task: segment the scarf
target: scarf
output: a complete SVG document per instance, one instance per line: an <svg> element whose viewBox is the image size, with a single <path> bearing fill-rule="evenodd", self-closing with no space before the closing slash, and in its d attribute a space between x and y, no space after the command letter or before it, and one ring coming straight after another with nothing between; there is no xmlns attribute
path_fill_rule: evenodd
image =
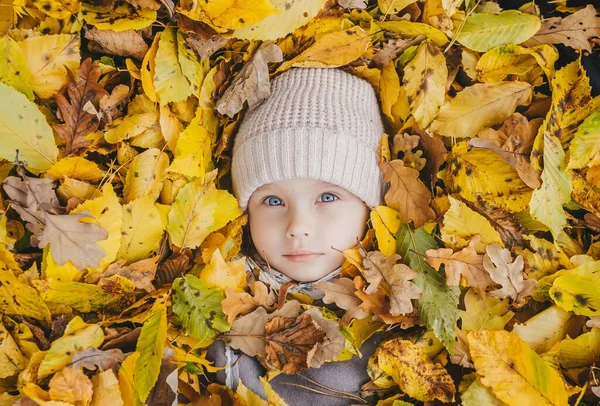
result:
<svg viewBox="0 0 600 406"><path fill-rule="evenodd" d="M310 297L313 301L322 299L325 294L323 291L315 287L315 285L321 282L333 280L340 277L341 266L316 281L304 282L297 282L283 273L271 268L263 258L259 254L255 254L247 257L246 266L248 270L252 270L250 263L253 263L257 265L259 269L259 274L258 279L264 283L271 286L273 289L278 290L285 284L291 282L295 283L288 290L288 292L296 292L304 294Z"/></svg>

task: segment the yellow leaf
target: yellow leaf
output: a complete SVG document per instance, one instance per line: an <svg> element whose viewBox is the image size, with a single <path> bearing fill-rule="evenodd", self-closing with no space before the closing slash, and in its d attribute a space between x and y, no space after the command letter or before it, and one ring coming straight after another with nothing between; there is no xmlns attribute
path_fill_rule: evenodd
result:
<svg viewBox="0 0 600 406"><path fill-rule="evenodd" d="M106 125L104 136L107 142L114 144L129 138L141 136L156 129L160 129L158 122L158 115L157 111L136 114L130 114L119 118Z"/></svg>
<svg viewBox="0 0 600 406"><path fill-rule="evenodd" d="M177 102L185 99L191 95L190 85L183 73L180 66L178 58L177 32L175 28L166 28L160 35L159 44L155 59L154 79L154 87L161 105L165 105L170 102Z"/></svg>
<svg viewBox="0 0 600 406"><path fill-rule="evenodd" d="M37 37L30 37L19 42L23 55L31 73L31 88L39 97L44 99L52 97L63 87L67 84L67 75L65 67L73 72L77 72L80 62L79 48L80 44L79 35L71 34L57 34L55 35L45 35Z"/></svg>
<svg viewBox="0 0 600 406"><path fill-rule="evenodd" d="M12 271L5 268L4 264L0 263L0 312L7 315L12 316L19 315L32 318L41 321L43 325L50 326L52 322L50 311L44 302L40 297L36 289L18 280Z"/></svg>
<svg viewBox="0 0 600 406"><path fill-rule="evenodd" d="M245 386L241 379L240 379L237 386L236 393L247 406L270 406L271 404L266 401ZM263 381L261 378L261 384Z"/></svg>
<svg viewBox="0 0 600 406"><path fill-rule="evenodd" d="M477 234L481 236L480 244L476 248L477 252L481 253L485 252L485 246L495 242L502 246L504 245L499 234L485 217L469 208L465 203L449 195L450 208L444 213L443 225L441 229L441 237L443 242L448 246L455 249L466 247L473 236Z"/></svg>
<svg viewBox="0 0 600 406"><path fill-rule="evenodd" d="M47 170L56 160L58 156L58 151L51 128L48 124L44 116L38 109L35 104L13 88L0 82L0 136L3 140L0 144L0 157L14 162L16 155L16 150L19 149L19 159L26 162L26 166L42 171Z"/></svg>
<svg viewBox="0 0 600 406"><path fill-rule="evenodd" d="M237 29L257 23L269 15L280 13L277 9L273 7L269 0L185 0L180 2L178 11L192 19L205 22L212 26L216 26L225 29Z"/></svg>
<svg viewBox="0 0 600 406"><path fill-rule="evenodd" d="M446 87L446 83L448 79L448 71L446 65L446 59L440 49L434 44L429 41L423 41L419 46L415 56L405 67L405 74L403 80L403 84L407 94L410 106L411 112L420 128L427 128L436 116L440 106L445 102Z"/></svg>
<svg viewBox="0 0 600 406"><path fill-rule="evenodd" d="M456 97L442 106L436 118L431 125L431 130L445 136L460 138L473 137L482 129L502 122L515 112L517 106L529 103L532 92L532 87L529 83L509 81L494 83L479 83L468 87L458 93Z"/></svg>
<svg viewBox="0 0 600 406"><path fill-rule="evenodd" d="M475 51L484 52L496 46L506 44L518 44L525 41L534 35L539 29L541 25L539 17L515 10L506 10L495 14L487 13L474 13L467 17L465 24L457 35L457 41L468 48Z"/></svg>
<svg viewBox="0 0 600 406"><path fill-rule="evenodd" d="M559 306L565 310L579 315L592 316L600 315L600 270L597 262L583 264L575 269L560 271L557 278L554 281L549 291L550 298Z"/></svg>
<svg viewBox="0 0 600 406"><path fill-rule="evenodd" d="M402 124L410 114L408 97L405 88L400 86L400 80L393 62L388 62L382 69L379 83L381 106L382 111L391 121L394 127L394 130L398 130Z"/></svg>
<svg viewBox="0 0 600 406"><path fill-rule="evenodd" d="M372 22L372 25L377 28L395 33L400 34L404 37L414 38L420 35L424 35L435 44L438 46L442 46L448 43L448 38L443 32L427 24L402 20L395 20L397 21Z"/></svg>
<svg viewBox="0 0 600 406"><path fill-rule="evenodd" d="M24 58L21 48L18 43L13 40L9 35L0 38L0 82L12 87L25 95L29 100L33 100L34 96L31 87L31 74Z"/></svg>
<svg viewBox="0 0 600 406"><path fill-rule="evenodd" d="M409 341L396 338L385 342L379 346L378 365L386 374L390 375L403 391L413 398L425 402L437 399L445 403L453 402L456 390L452 379L444 367L431 361L423 352L420 347Z"/></svg>
<svg viewBox="0 0 600 406"><path fill-rule="evenodd" d="M206 173L215 168L212 160L211 137L209 132L203 124L206 120L206 109L201 106L196 110L196 116L179 136L174 153L174 158L172 163L168 169L169 172L179 173L189 178L198 178L202 179Z"/></svg>
<svg viewBox="0 0 600 406"><path fill-rule="evenodd" d="M585 320L583 317L575 316L555 305L546 309L535 315L523 324L516 323L513 327L513 333L523 340L532 349L539 354L549 351L552 347L563 339L567 334L576 335L581 328Z"/></svg>
<svg viewBox="0 0 600 406"><path fill-rule="evenodd" d="M246 259L245 257L238 260L226 263L219 249L216 249L213 253L211 260L204 268L201 272L199 279L202 280L207 288L217 287L224 291L229 288L242 292L246 284L246 271L245 267Z"/></svg>
<svg viewBox="0 0 600 406"><path fill-rule="evenodd" d="M517 398L520 404L543 405L568 405L568 396L563 379L559 372L555 370L521 340L515 335L503 330L491 331L468 332L468 338L471 355L477 371L481 378L481 382L487 387L501 400L509 404L515 404Z"/></svg>
<svg viewBox="0 0 600 406"><path fill-rule="evenodd" d="M454 188L458 191L463 198L475 204L482 199L497 207L501 207L512 212L518 212L527 208L532 191L520 178L516 170L502 159L497 153L489 149L477 148L470 148L464 140L454 146L448 170L449 180Z"/></svg>
<svg viewBox="0 0 600 406"><path fill-rule="evenodd" d="M92 377L93 391L93 397L89 406L102 406L106 405L117 406L122 406L125 404L123 399L121 397L121 393L118 381L112 369L109 369L102 372L99 372Z"/></svg>
<svg viewBox="0 0 600 406"><path fill-rule="evenodd" d="M18 374L27 367L27 361L15 341L1 322L0 324L0 378L2 379L14 376Z"/></svg>
<svg viewBox="0 0 600 406"><path fill-rule="evenodd" d="M196 54L186 41L184 36L181 30L177 30L177 55L179 64L180 64L182 73L186 77L190 84L190 89L192 94L199 98L200 96L200 90L205 76L210 70L210 61L208 58L199 60Z"/></svg>
<svg viewBox="0 0 600 406"><path fill-rule="evenodd" d="M269 383L266 378L259 376L260 382L264 389L267 396L267 401L269 406L288 406L285 402L281 397L281 396L276 393Z"/></svg>
<svg viewBox="0 0 600 406"><path fill-rule="evenodd" d="M346 30L336 32L328 33L319 38L315 43L290 61L286 61L280 65L276 72L281 72L286 70L291 67L320 68L331 68L346 65L362 56L369 46L370 42L369 34L358 25Z"/></svg>
<svg viewBox="0 0 600 406"><path fill-rule="evenodd" d="M506 44L493 48L481 56L476 65L477 77L479 81L490 82L496 82L504 80L509 75L523 75L530 72L537 63L544 71L549 80L552 80L554 76L554 65L558 58L558 51L552 46L546 45L542 45L531 48L524 47L513 44Z"/></svg>
<svg viewBox="0 0 600 406"><path fill-rule="evenodd" d="M375 230L379 251L387 257L396 253L396 243L395 236L399 229L401 224L401 220L400 213L390 207L384 206L376 206L370 213L370 217L373 227Z"/></svg>
<svg viewBox="0 0 600 406"><path fill-rule="evenodd" d="M123 193L124 201L129 202L144 196L148 196L153 202L157 199L161 191L166 174L166 170L169 165L169 159L166 153L162 152L155 148L151 148L136 156L130 165L124 185Z"/></svg>
<svg viewBox="0 0 600 406"><path fill-rule="evenodd" d="M558 269L567 268L572 268L571 262L564 252L557 248L556 245L544 239L535 237L534 235L524 236L532 250L515 247L516 253L523 255L526 262L529 266L527 273L529 277L538 280L543 277L555 273Z"/></svg>
<svg viewBox="0 0 600 406"><path fill-rule="evenodd" d="M233 37L240 39L257 40L275 40L283 37L309 22L326 5L326 0L314 0L298 2L290 2L287 0L270 0L272 4L279 12L268 15L263 19L257 23L236 29L233 33Z"/></svg>
<svg viewBox="0 0 600 406"><path fill-rule="evenodd" d="M141 30L149 26L156 21L157 12L151 9L142 7L136 8L127 3L120 5L115 8L107 8L97 7L87 3L82 3L81 8L83 19L89 24L94 26L100 30L122 31L129 30Z"/></svg>
<svg viewBox="0 0 600 406"><path fill-rule="evenodd" d="M99 196L101 194L98 189L86 182L68 178L65 178L63 182L57 190L58 195L66 201L72 197L76 197L83 201Z"/></svg>
<svg viewBox="0 0 600 406"><path fill-rule="evenodd" d="M140 403L135 389L133 377L136 362L140 355L140 352L131 352L122 363L118 372L119 388L124 404L128 406L138 406Z"/></svg>
<svg viewBox="0 0 600 406"><path fill-rule="evenodd" d="M63 20L69 18L73 15L78 13L79 7L79 0L40 0L33 3L38 9L49 16L59 20Z"/></svg>
<svg viewBox="0 0 600 406"><path fill-rule="evenodd" d="M570 144L569 150L570 154L568 165L568 169L578 169L600 165L600 110L595 110L578 127L574 137Z"/></svg>
<svg viewBox="0 0 600 406"><path fill-rule="evenodd" d="M200 245L208 234L224 226L230 221L240 216L242 212L235 197L225 190L217 190L214 184L216 170L207 174L204 180L197 179L184 186L178 193L169 213L167 229L172 243L181 248L194 248Z"/></svg>
<svg viewBox="0 0 600 406"><path fill-rule="evenodd" d="M86 324L79 316L75 316L67 325L62 337L52 342L50 349L46 352L38 370L38 378L41 379L58 371L65 367L71 360L74 353L81 350L91 347L97 348L104 342L104 334L101 327L95 324Z"/></svg>
<svg viewBox="0 0 600 406"><path fill-rule="evenodd" d="M161 218L161 214L150 196L144 196L132 201L123 207L123 222L121 234L121 240L118 258L126 259L128 263L139 261L148 257L154 250L158 249L166 224Z"/></svg>
<svg viewBox="0 0 600 406"><path fill-rule="evenodd" d="M151 46L145 55L140 69L141 73L141 78L143 89L145 94L151 101L156 102L158 101L154 84L155 65L156 63L155 59L159 44L160 35L155 35Z"/></svg>
<svg viewBox="0 0 600 406"><path fill-rule="evenodd" d="M82 157L68 157L60 159L60 160L52 165L46 172L46 174L55 180L69 178L86 181L96 182L103 178L104 174L97 164Z"/></svg>
<svg viewBox="0 0 600 406"><path fill-rule="evenodd" d="M417 0L378 0L377 2L380 9L381 13L388 14L397 14L406 7L411 4Z"/></svg>
<svg viewBox="0 0 600 406"><path fill-rule="evenodd" d="M582 334L574 339L568 337L560 342L559 351L559 361L561 366L566 369L575 368L597 364L600 360L600 329L596 328L592 328L590 332Z"/></svg>

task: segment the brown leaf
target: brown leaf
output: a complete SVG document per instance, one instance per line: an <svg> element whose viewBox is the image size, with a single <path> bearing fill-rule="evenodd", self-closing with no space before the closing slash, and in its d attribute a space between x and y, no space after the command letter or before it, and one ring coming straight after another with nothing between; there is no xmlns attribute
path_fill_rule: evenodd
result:
<svg viewBox="0 0 600 406"><path fill-rule="evenodd" d="M268 314L263 307L259 307L252 312L234 321L229 333L225 334L224 338L232 348L240 349L246 354L252 356L260 355L263 356L265 351L265 324L274 317L289 317L293 318L297 317L300 311L300 302L293 300L287 302L282 308L272 313Z"/></svg>
<svg viewBox="0 0 600 406"><path fill-rule="evenodd" d="M141 332L141 327L138 327L133 330L129 329L123 334L111 337L106 337L104 343L100 349L106 351L115 348L117 348L124 352L130 352L135 351L137 341ZM111 330L108 327L105 331Z"/></svg>
<svg viewBox="0 0 600 406"><path fill-rule="evenodd" d="M67 366L53 376L49 383L49 394L52 401L65 402L76 405L87 405L91 402L93 393L93 385L89 378L79 369L75 369Z"/></svg>
<svg viewBox="0 0 600 406"><path fill-rule="evenodd" d="M155 256L127 265L126 264L127 261L123 259L117 261L113 263L102 273L94 273L87 276L85 280L86 283L97 283L100 279L108 277L116 274L127 278L132 281L136 289L142 289L149 293L153 292L155 289L152 283L157 269L157 263L160 258L159 256Z"/></svg>
<svg viewBox="0 0 600 406"><path fill-rule="evenodd" d="M499 234L505 246L509 247L526 245L523 235L527 233L527 229L521 225L516 217L511 213L501 208L490 205L483 201L480 202L476 205L464 200L462 201L473 210L484 216L496 230Z"/></svg>
<svg viewBox="0 0 600 406"><path fill-rule="evenodd" d="M174 353L173 349L165 347L163 352L163 356L159 374L156 383L145 402L146 405L169 406L174 404L177 398L178 372L177 365L169 359Z"/></svg>
<svg viewBox="0 0 600 406"><path fill-rule="evenodd" d="M269 369L274 369L279 370L286 374L290 375L298 373L310 367L311 360L317 348L317 344L325 342L327 336L325 332L314 320L310 315L305 312L297 318L283 317L278 316L271 319L265 326L265 338L267 342L265 349L265 353L264 362Z"/></svg>
<svg viewBox="0 0 600 406"><path fill-rule="evenodd" d="M309 364L311 368L320 368L326 361L337 359L345 347L345 339L340 330L340 325L334 320L325 319L321 312L318 308L314 307L307 310L304 314L309 314L318 325L322 329L325 331L327 338L325 342L317 344L317 348Z"/></svg>
<svg viewBox="0 0 600 406"><path fill-rule="evenodd" d="M582 49L592 53L592 48L590 42L590 38L595 37L600 37L600 18L596 16L596 9L590 3L586 7L576 12L565 17L555 17L544 20L539 30L534 36L524 43L524 45L530 47L542 44L563 44L576 49Z"/></svg>
<svg viewBox="0 0 600 406"><path fill-rule="evenodd" d="M101 372L114 367L121 363L127 356L127 354L123 354L121 350L117 349L105 350L100 350L93 347L89 347L82 351L79 351L74 354L71 362L70 367L77 369L85 368L92 371L99 369Z"/></svg>
<svg viewBox="0 0 600 406"><path fill-rule="evenodd" d="M260 306L261 306L268 310L272 308L276 300L274 293L269 291L266 285L260 281L253 282L251 289L251 294L244 292L238 292L231 288L227 288L225 291L226 298L221 301L223 312L227 315L230 325L234 321L237 316L246 314Z"/></svg>
<svg viewBox="0 0 600 406"><path fill-rule="evenodd" d="M411 268L403 264L394 264L399 259L401 255L395 254L386 258L380 251L374 251L367 253L363 261L365 277L370 284L368 288L363 291L367 294L373 294L380 285L390 299L390 307L389 311L392 316L396 316L413 313L412 299L418 299L422 293L421 289L409 281L413 279L418 275Z"/></svg>
<svg viewBox="0 0 600 406"><path fill-rule="evenodd" d="M480 148L485 148L493 150L501 156L503 160L516 169L519 176L530 188L535 189L541 184L540 178L540 174L533 169L530 163L530 156L534 140L541 125L543 120L540 118L529 121L521 114L515 113L504 121L501 128L497 131L491 128L487 128L479 132L476 138L469 139L469 145Z"/></svg>
<svg viewBox="0 0 600 406"><path fill-rule="evenodd" d="M148 46L138 32L133 30L128 30L116 32L109 30L100 30L93 28L85 32L85 38L91 41L88 45L89 51L125 57L131 57L142 60L148 50Z"/></svg>
<svg viewBox="0 0 600 406"><path fill-rule="evenodd" d="M447 153L447 150L442 140L437 136L432 136L420 129L416 123L413 123L411 130L412 134L420 135L420 145L424 153L424 157L426 160L425 166L421 172L421 178L425 184L429 186L431 190L437 181L437 174L441 165L445 162L445 157Z"/></svg>
<svg viewBox="0 0 600 406"><path fill-rule="evenodd" d="M196 51L200 59L207 59L218 50L225 46L229 42L230 38L228 38L218 35L213 35L206 39L201 35L193 32L187 32L186 42Z"/></svg>
<svg viewBox="0 0 600 406"><path fill-rule="evenodd" d="M232 117L242 109L245 101L248 101L249 110L253 108L270 96L270 86L268 62L283 62L283 55L281 49L275 44L271 42L264 42L249 61L235 77L230 85L216 104L216 109L220 114Z"/></svg>
<svg viewBox="0 0 600 406"><path fill-rule="evenodd" d="M115 119L124 115L124 108L131 92L129 87L123 84L119 84L113 88L110 94L102 97L99 101L99 107L104 118L107 123L111 122Z"/></svg>
<svg viewBox="0 0 600 406"><path fill-rule="evenodd" d="M340 320L345 324L349 324L352 318L363 319L369 315L360 307L361 301L355 294L356 289L352 280L348 278L339 278L329 282L321 282L315 285L315 287L322 290L325 294L322 300L327 304L335 303L339 307L347 311Z"/></svg>
<svg viewBox="0 0 600 406"><path fill-rule="evenodd" d="M522 255L518 255L513 262L509 250L501 248L496 242L486 247L486 254L483 260L483 265L490 275L492 280L501 285L501 289L489 292L491 296L502 298L511 297L517 306L521 306L525 303L524 298L531 294L536 284L536 280L532 279L525 280L523 270L524 263Z"/></svg>
<svg viewBox="0 0 600 406"><path fill-rule="evenodd" d="M384 183L390 182L390 187L384 197L385 203L387 205L400 213L402 222L406 223L413 220L415 227L419 227L428 221L435 218L435 212L428 206L432 196L429 191L418 179L419 173L416 169L410 168L405 166L402 160L393 160L390 162L384 161L380 162L380 167L383 173L384 179Z"/></svg>
<svg viewBox="0 0 600 406"><path fill-rule="evenodd" d="M451 248L430 249L425 252L427 256L425 260L438 271L441 264L445 265L446 280L449 286L458 286L462 275L468 284L477 289L481 297L485 299L487 286L493 285L492 279L483 264L483 260L484 256L477 253L476 248L480 241L481 237L477 234L471 238L468 246L455 254Z"/></svg>
<svg viewBox="0 0 600 406"><path fill-rule="evenodd" d="M85 139L87 135L95 131L98 127L99 122L95 116L85 111L84 107L88 102L92 102L108 93L97 83L101 73L99 66L92 63L91 57L82 62L79 68L77 80L73 75L71 71L67 69L68 79L67 91L69 100L62 94L57 94L55 97L60 115L65 124L54 124L53 127L59 136L65 140L64 156L78 153L88 148L93 143Z"/></svg>

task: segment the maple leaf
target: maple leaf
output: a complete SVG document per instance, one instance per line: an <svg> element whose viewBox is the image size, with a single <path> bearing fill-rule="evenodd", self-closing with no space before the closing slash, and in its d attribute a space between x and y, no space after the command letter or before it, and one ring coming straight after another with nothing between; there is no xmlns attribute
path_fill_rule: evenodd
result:
<svg viewBox="0 0 600 406"><path fill-rule="evenodd" d="M317 344L324 343L327 336L326 332L319 326L309 314L305 313L296 318L284 317L279 316L272 318L269 322L265 324L265 338L267 342L265 349L265 356L264 361L267 367L271 369L276 369L290 375L298 373L310 367L311 361L317 348Z"/></svg>
<svg viewBox="0 0 600 406"><path fill-rule="evenodd" d="M260 306L270 310L276 301L274 293L270 291L264 283L260 281L255 281L251 287L251 294L246 292L236 292L233 288L229 287L225 289L225 294L226 298L221 301L223 311L227 316L228 323L233 323L237 316L246 314Z"/></svg>
<svg viewBox="0 0 600 406"><path fill-rule="evenodd" d="M486 254L483 260L483 264L485 268L489 273L492 280L498 284L503 285L501 289L489 292L490 295L499 298L511 297L517 306L521 306L525 303L524 298L531 294L536 284L535 279L524 279L523 268L524 264L522 255L518 255L513 262L509 250L501 248L496 242L486 247Z"/></svg>
<svg viewBox="0 0 600 406"><path fill-rule="evenodd" d="M339 307L346 310L341 320L344 324L348 324L352 318L363 319L369 315L360 307L361 301L354 293L356 291L353 280L346 278L340 278L335 280L332 282L321 282L315 285L315 287L322 290L325 294L322 300L327 304L335 303Z"/></svg>
<svg viewBox="0 0 600 406"><path fill-rule="evenodd" d="M477 254L476 248L482 238L478 235L474 235L471 239L468 246L456 253L450 248L431 249L426 251L427 258L425 260L434 268L438 271L441 264L445 265L446 278L448 285L455 286L459 284L462 275L469 285L477 289L482 297L485 298L487 286L494 284L483 264L484 255Z"/></svg>
<svg viewBox="0 0 600 406"><path fill-rule="evenodd" d="M80 64L77 80L73 75L71 71L67 69L68 79L67 93L69 97L69 101L64 95L60 94L55 95L56 100L59 112L64 124L55 124L53 127L60 136L64 139L66 143L63 156L79 153L92 145L92 141L86 139L86 137L97 129L99 123L95 115L91 114L86 111L86 105L93 102L103 96L109 94L98 83L101 71L99 66L92 63L90 57Z"/></svg>

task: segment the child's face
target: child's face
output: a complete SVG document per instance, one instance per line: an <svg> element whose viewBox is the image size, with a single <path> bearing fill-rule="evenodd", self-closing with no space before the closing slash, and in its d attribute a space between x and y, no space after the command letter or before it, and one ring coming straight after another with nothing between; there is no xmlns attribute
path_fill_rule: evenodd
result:
<svg viewBox="0 0 600 406"><path fill-rule="evenodd" d="M298 179L283 180L262 186L253 193L248 204L249 219L251 236L258 253L275 269L298 281L314 281L326 275L341 265L344 261L343 250L354 247L364 235L369 209L360 198L342 188L329 183L312 179ZM287 255L296 250L304 250L318 254L309 256L295 257Z"/></svg>

